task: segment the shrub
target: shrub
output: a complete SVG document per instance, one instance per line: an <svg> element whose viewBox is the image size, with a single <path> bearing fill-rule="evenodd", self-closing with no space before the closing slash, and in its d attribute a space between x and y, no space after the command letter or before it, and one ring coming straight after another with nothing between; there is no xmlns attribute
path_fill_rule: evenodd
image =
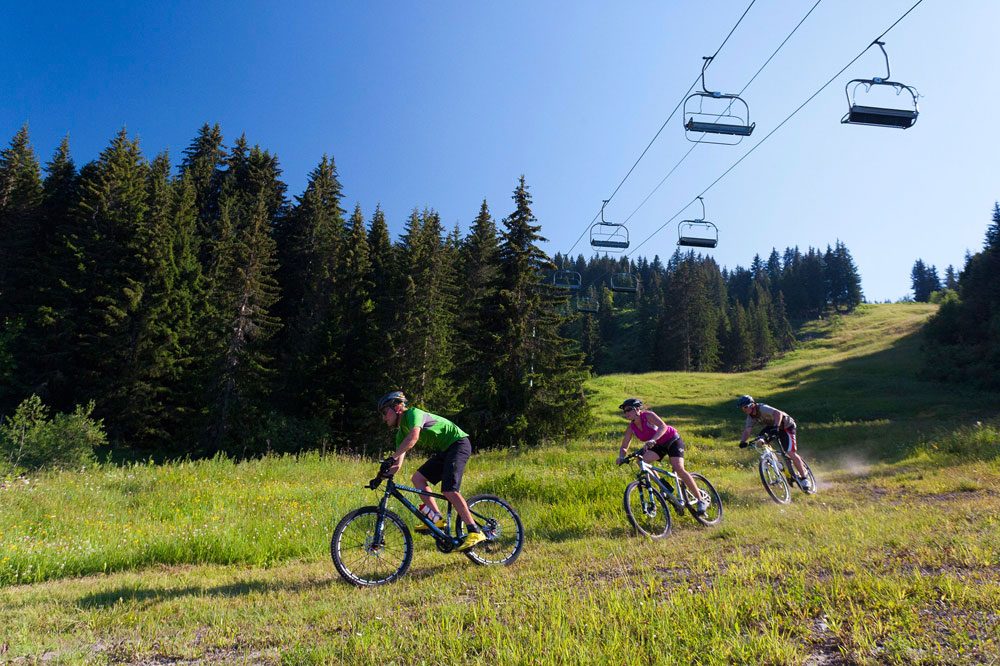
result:
<svg viewBox="0 0 1000 666"><path fill-rule="evenodd" d="M44 468L77 466L94 461L94 447L108 444L102 421L90 418L94 407L93 401L85 407L78 405L71 414L59 413L49 419L49 411L38 396L32 395L21 403L11 417L5 417L0 423L0 463L15 470L36 470Z"/></svg>

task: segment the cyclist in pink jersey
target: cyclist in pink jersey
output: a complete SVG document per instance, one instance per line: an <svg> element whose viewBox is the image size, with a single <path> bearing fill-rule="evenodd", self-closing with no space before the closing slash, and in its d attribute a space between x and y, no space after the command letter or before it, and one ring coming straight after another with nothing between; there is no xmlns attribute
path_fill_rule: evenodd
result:
<svg viewBox="0 0 1000 666"><path fill-rule="evenodd" d="M701 494L693 478L684 466L684 443L677 430L672 426L665 424L663 420L651 410L643 409L643 402L636 398L628 398L619 407L630 422L624 434L619 454L618 464L622 463L628 452L630 442L634 436L642 441L645 450L641 457L645 462L652 464L667 456L673 469L694 497L701 498ZM707 504L699 498L695 510L702 514L707 508Z"/></svg>

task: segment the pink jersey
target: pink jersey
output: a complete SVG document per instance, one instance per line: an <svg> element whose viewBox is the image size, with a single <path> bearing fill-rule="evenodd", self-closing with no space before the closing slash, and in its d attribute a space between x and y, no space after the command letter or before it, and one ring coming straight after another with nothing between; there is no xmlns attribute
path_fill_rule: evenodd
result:
<svg viewBox="0 0 1000 666"><path fill-rule="evenodd" d="M634 435L642 441L650 441L656 433L656 428L647 421L647 411L641 411L638 425L634 421L630 423L630 427ZM668 443L678 436L678 431L672 426L666 424L666 432L657 440L657 444Z"/></svg>

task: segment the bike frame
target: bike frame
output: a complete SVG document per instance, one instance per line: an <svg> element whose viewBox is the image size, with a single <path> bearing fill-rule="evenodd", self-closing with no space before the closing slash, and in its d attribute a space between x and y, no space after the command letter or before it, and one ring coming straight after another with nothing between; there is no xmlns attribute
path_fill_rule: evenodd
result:
<svg viewBox="0 0 1000 666"><path fill-rule="evenodd" d="M384 517L388 502L390 497L397 499L404 507L426 526L442 551L449 552L461 544L459 537L451 535L453 505L443 494L420 490L414 487L405 486L396 484L391 477L386 482L386 488L378 505L379 515L376 521L375 532L375 543L381 542L384 525ZM435 523L422 513L416 505L408 499L404 493L433 497L445 501L448 506L446 514L447 524L445 530L437 527ZM488 523L488 518L470 509L470 513L484 524Z"/></svg>
<svg viewBox="0 0 1000 666"><path fill-rule="evenodd" d="M641 481L643 477L654 480L659 487L664 491L665 498L681 513L686 506L682 483L678 475L672 470L669 471L655 466L637 457L636 459L640 468L637 479ZM670 484L666 482L658 474L654 474L654 472L661 474L672 479L676 489Z"/></svg>
<svg viewBox="0 0 1000 666"><path fill-rule="evenodd" d="M772 447L771 443L777 441L778 435L774 433L768 435L760 433L754 441L762 440L760 444L751 443L752 446L760 451L760 456L762 460L771 460L775 463L778 470L787 478L789 482L799 485L799 478L794 469L793 463L780 444L776 447Z"/></svg>

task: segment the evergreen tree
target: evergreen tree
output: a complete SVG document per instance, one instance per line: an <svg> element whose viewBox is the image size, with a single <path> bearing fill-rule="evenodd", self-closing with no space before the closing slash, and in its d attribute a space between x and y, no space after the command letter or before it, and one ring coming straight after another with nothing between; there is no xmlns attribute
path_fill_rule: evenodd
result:
<svg viewBox="0 0 1000 666"><path fill-rule="evenodd" d="M928 302L932 293L941 289L941 285L935 266L927 266L921 259L917 259L911 271L911 282L914 295L914 300L918 302Z"/></svg>
<svg viewBox="0 0 1000 666"><path fill-rule="evenodd" d="M342 190L333 160L324 155L320 163L311 173L304 193L285 221L285 232L278 236L285 247L278 246L278 255L281 259L278 274L282 297L275 310L288 323L279 338L283 372L281 396L286 411L300 416L320 418L339 425L342 420L346 377L343 372L346 346L342 344L341 334L346 306L343 302L352 287L352 277L346 269L344 256L347 231L341 206Z"/></svg>
<svg viewBox="0 0 1000 666"><path fill-rule="evenodd" d="M498 262L499 240L497 229L489 210L486 200L482 201L480 210L472 225L470 233L461 245L462 291L463 314L458 321L458 335L455 341L456 349L456 381L466 402L462 421L469 424L469 428L477 427L484 418L489 406L481 387L488 386L496 381L490 376L492 333L488 328L491 315L490 308L495 305L500 269Z"/></svg>
<svg viewBox="0 0 1000 666"><path fill-rule="evenodd" d="M29 279L40 253L41 223L40 206L44 195L40 168L30 143L27 124L14 135L9 147L0 152L0 325L9 326L30 307L30 303L25 301Z"/></svg>
<svg viewBox="0 0 1000 666"><path fill-rule="evenodd" d="M723 363L728 370L738 372L748 370L753 367L755 355L746 311L741 302L737 301L730 306L728 314L729 325L726 330L728 334L724 346Z"/></svg>
<svg viewBox="0 0 1000 666"><path fill-rule="evenodd" d="M348 223L348 233L344 256L344 274L348 284L344 301L343 328L335 346L342 351L344 361L340 374L343 378L343 420L338 425L338 430L366 442L382 429L382 424L372 418L371 401L365 398L384 392L383 378L372 369L377 368L381 358L387 355L380 343L380 332L377 327L371 257L366 227L360 206L356 207Z"/></svg>
<svg viewBox="0 0 1000 666"><path fill-rule="evenodd" d="M212 243L210 269L208 273L203 346L201 357L201 384L209 401L206 432L207 452L240 445L255 446L252 429L257 425L274 377L273 360L269 354L271 340L281 325L272 310L280 294L276 279L276 246L270 232L283 206L284 184L280 182L276 158L257 147L250 150L244 136L239 138L227 158L227 171L220 190L217 240Z"/></svg>
<svg viewBox="0 0 1000 666"><path fill-rule="evenodd" d="M497 445L535 444L546 438L566 435L580 428L585 420L580 412L586 405L581 386L586 375L582 357L575 343L558 335L563 318L558 314L559 295L544 285L541 278L555 267L537 244L544 241L531 207L532 200L523 175L512 196L516 208L503 222L504 229L499 250L500 272L494 306L490 308L494 342L490 376L495 378L495 387L484 387L490 402L489 432L486 443Z"/></svg>
<svg viewBox="0 0 1000 666"><path fill-rule="evenodd" d="M445 246L439 215L427 209L421 214L414 210L409 219L399 249L400 264L403 277L403 288L397 299L400 304L400 323L395 341L396 364L391 370L395 385L405 387L410 400L452 414L462 408L449 378L454 368L451 343L456 320L457 288L454 256Z"/></svg>

